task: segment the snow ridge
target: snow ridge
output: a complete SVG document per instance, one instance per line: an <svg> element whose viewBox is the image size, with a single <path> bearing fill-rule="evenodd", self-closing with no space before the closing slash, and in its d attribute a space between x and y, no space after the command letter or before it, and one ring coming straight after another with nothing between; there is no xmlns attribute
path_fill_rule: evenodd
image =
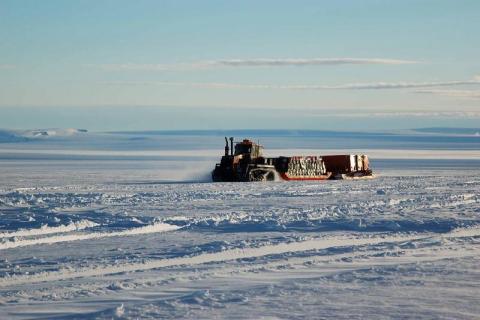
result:
<svg viewBox="0 0 480 320"><path fill-rule="evenodd" d="M181 227L163 223L155 223L155 224L114 232L97 232L82 234L68 234L48 237L29 239L14 239L11 241L0 243L0 250L43 244L51 244L63 242L79 241L86 240L122 236L127 236L145 234L172 231L180 228Z"/></svg>
<svg viewBox="0 0 480 320"><path fill-rule="evenodd" d="M240 259L261 257L271 255L295 252L325 249L335 247L373 245L383 243L412 241L416 240L433 238L440 238L440 240L469 237L476 237L480 236L480 227L473 227L471 228L457 229L451 232L445 234L421 233L417 234L395 235L380 234L372 235L344 236L340 235L315 239L270 245L253 248L238 248L212 253L200 254L195 256L155 260L139 263L128 263L113 265L108 265L77 269L67 269L54 272L44 272L32 275L22 276L16 276L0 279L0 287L6 287L14 285L71 279L76 278L101 276L120 273L144 271L153 269L184 265L195 265L216 262L221 262ZM469 252L469 254L478 254L478 252Z"/></svg>
<svg viewBox="0 0 480 320"><path fill-rule="evenodd" d="M72 222L66 225L62 225L53 227L47 225L43 225L39 228L33 229L23 229L13 232L6 232L0 233L0 238L15 237L22 237L40 235L45 235L57 233L62 233L67 232L78 231L94 227L100 225L96 223L88 220L79 220L81 221Z"/></svg>

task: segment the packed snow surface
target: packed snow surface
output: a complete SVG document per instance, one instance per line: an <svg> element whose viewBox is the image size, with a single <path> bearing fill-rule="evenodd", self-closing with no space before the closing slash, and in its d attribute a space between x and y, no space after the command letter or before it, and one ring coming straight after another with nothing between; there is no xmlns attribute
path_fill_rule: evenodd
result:
<svg viewBox="0 0 480 320"><path fill-rule="evenodd" d="M424 319L478 319L480 309L480 168L476 162L415 159L373 163L378 178L367 180L345 181L245 183L210 183L207 176L215 161L203 158L174 160L170 158L154 159L46 159L27 146L32 153L26 158L0 157L0 319L149 319L168 318L209 319L213 318L268 319L336 318L343 319L401 318Z"/></svg>

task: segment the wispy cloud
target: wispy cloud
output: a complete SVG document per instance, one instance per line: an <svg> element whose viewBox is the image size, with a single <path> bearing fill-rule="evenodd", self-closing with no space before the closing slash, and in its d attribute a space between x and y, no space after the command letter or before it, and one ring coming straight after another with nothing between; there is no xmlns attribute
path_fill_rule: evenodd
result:
<svg viewBox="0 0 480 320"><path fill-rule="evenodd" d="M120 64L85 64L84 67L96 68L107 71L181 71L186 70L205 69L209 67L207 64L197 63L188 63L166 64L148 64L126 63Z"/></svg>
<svg viewBox="0 0 480 320"><path fill-rule="evenodd" d="M353 89L358 90L381 89L400 89L419 88L442 87L469 85L480 84L480 80L473 79L471 80L449 81L425 82L388 82L366 83L348 84L344 85L332 86L318 86L317 89Z"/></svg>
<svg viewBox="0 0 480 320"><path fill-rule="evenodd" d="M242 59L220 60L210 62L211 64L221 66L244 67L253 67L276 66L302 66L325 65L363 64L382 64L393 65L410 64L419 63L417 61L393 59L371 58L367 59L361 58L311 58L309 59Z"/></svg>
<svg viewBox="0 0 480 320"><path fill-rule="evenodd" d="M88 64L84 66L98 68L109 71L174 71L208 69L222 67L271 67L294 66L323 66L346 65L365 65L369 64L378 65L398 65L419 63L418 61L394 59L372 58L288 58L284 59L272 58L261 58L257 59L224 59L204 61L189 63L157 64L143 64L133 63L111 64L102 64L98 65Z"/></svg>
<svg viewBox="0 0 480 320"><path fill-rule="evenodd" d="M471 80L432 82L387 82L365 83L359 83L336 85L285 85L263 84L243 84L235 83L213 82L179 82L157 81L116 81L103 83L110 85L131 85L146 86L150 85L167 86L192 87L218 89L263 89L286 90L375 90L398 89L424 88L447 87L453 86L474 85L480 84L480 80L476 78ZM433 92L435 90L429 90Z"/></svg>
<svg viewBox="0 0 480 320"><path fill-rule="evenodd" d="M403 112L377 112L355 113L349 113L347 116L350 117L378 117L382 118L401 117L426 117L431 118L431 117L454 118L480 118L480 112L470 111L426 111L410 112L407 111ZM338 114L341 118L346 116L345 114Z"/></svg>
<svg viewBox="0 0 480 320"><path fill-rule="evenodd" d="M415 93L426 94L431 94L445 96L458 98L473 99L480 99L480 90L462 90L437 89L433 90L419 90L415 91Z"/></svg>

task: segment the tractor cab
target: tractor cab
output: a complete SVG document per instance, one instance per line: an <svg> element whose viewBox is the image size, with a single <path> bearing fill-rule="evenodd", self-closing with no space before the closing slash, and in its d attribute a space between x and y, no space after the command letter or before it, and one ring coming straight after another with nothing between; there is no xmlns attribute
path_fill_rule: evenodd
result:
<svg viewBox="0 0 480 320"><path fill-rule="evenodd" d="M257 144L250 140L246 139L242 140L244 141L238 142L236 143L235 147L235 151L234 155L236 156L243 155L250 155L250 158L254 159L255 158L261 157L263 152L263 146Z"/></svg>
<svg viewBox="0 0 480 320"><path fill-rule="evenodd" d="M225 137L225 153L222 157L220 163L217 163L212 175L213 181L250 181L249 174L251 168L257 165L257 162L264 162L262 155L263 151L263 147L260 145L252 141L247 139L234 143L233 137L229 138Z"/></svg>

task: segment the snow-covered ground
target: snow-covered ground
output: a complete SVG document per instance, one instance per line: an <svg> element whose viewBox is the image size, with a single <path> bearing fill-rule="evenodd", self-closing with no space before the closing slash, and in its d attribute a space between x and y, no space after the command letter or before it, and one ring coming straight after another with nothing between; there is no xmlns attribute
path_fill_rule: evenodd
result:
<svg viewBox="0 0 480 320"><path fill-rule="evenodd" d="M152 138L136 136L135 140L114 135L88 142L89 133L67 131L69 136L53 134L30 140L14 140L1 144L0 167L0 319L86 319L189 318L193 319L232 318L250 319L305 318L369 319L373 318L476 319L480 312L480 167L475 148L479 142L462 142L459 153L450 145L443 160L434 141L422 150L414 139L391 145L396 151L389 153L383 145L368 145L380 158L371 158L377 179L352 181L245 183L208 183L209 171L223 151L221 136L217 155L212 159L208 150L214 150L210 144L201 145L201 141L218 139L198 137L186 144L185 137ZM289 138L290 144L278 145L273 154L284 152L278 149L315 149L315 143L297 145L301 138ZM156 142L161 154L134 154L154 149ZM422 151L436 149L437 157ZM191 149L201 151L186 154ZM48 154L43 150L58 150ZM101 154L108 149L112 154Z"/></svg>

